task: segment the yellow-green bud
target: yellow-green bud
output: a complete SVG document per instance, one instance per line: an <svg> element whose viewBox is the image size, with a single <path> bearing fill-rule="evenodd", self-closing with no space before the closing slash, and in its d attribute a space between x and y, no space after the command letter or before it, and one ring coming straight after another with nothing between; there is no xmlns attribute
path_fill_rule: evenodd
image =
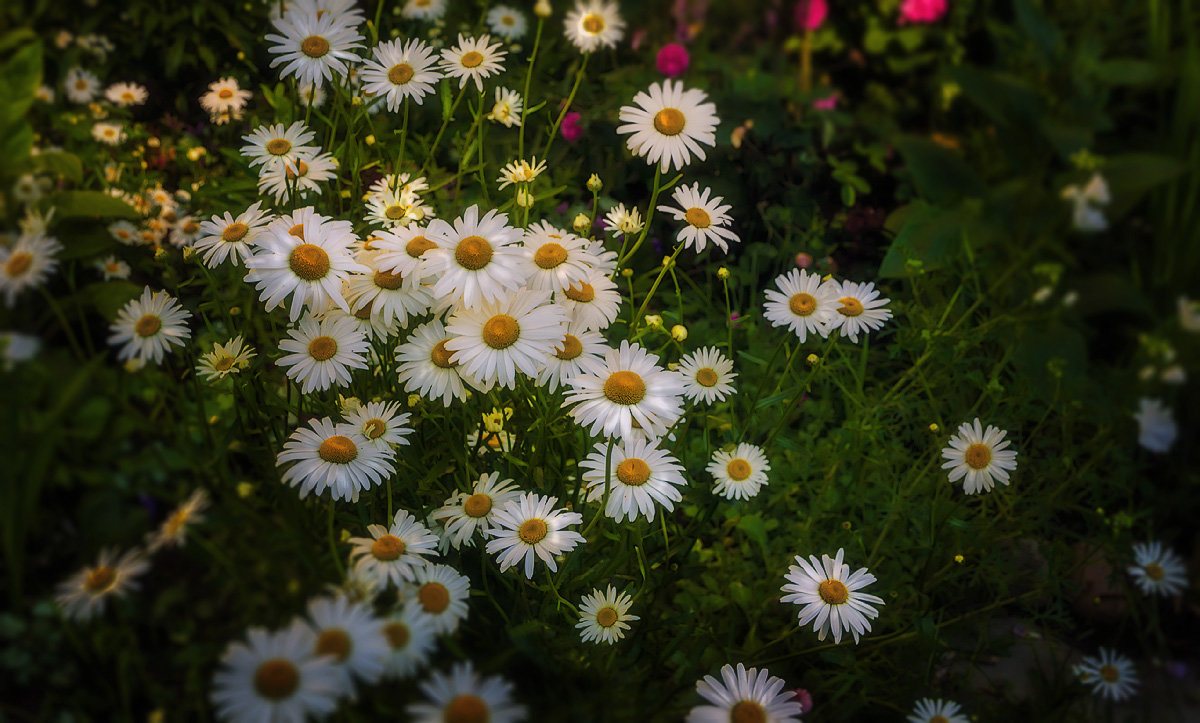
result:
<svg viewBox="0 0 1200 723"><path fill-rule="evenodd" d="M686 326L676 324L672 327L671 332L672 337L677 341L681 342L687 339L688 333Z"/></svg>
<svg viewBox="0 0 1200 723"><path fill-rule="evenodd" d="M603 183L597 174L593 173L590 176L586 184L587 189L594 194L599 192L603 187Z"/></svg>

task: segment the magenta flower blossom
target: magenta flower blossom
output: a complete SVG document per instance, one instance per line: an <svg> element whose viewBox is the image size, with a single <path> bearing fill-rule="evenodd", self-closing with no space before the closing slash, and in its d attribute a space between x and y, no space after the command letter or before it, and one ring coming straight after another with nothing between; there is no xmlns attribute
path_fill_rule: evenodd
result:
<svg viewBox="0 0 1200 723"><path fill-rule="evenodd" d="M676 77L682 74L688 68L690 59L687 51L680 43L671 43L662 47L656 58L656 68L667 77Z"/></svg>
<svg viewBox="0 0 1200 723"><path fill-rule="evenodd" d="M579 112L572 111L566 114L563 119L560 129L560 133L565 140L569 142L576 142L583 134L583 129L580 124L582 116Z"/></svg>
<svg viewBox="0 0 1200 723"><path fill-rule="evenodd" d="M798 0L794 8L794 22L798 29L809 31L815 31L820 27L826 18L828 9L826 0Z"/></svg>
<svg viewBox="0 0 1200 723"><path fill-rule="evenodd" d="M839 99L839 95L836 91L827 97L814 100L812 104L814 109L819 110L828 111L835 110Z"/></svg>
<svg viewBox="0 0 1200 723"><path fill-rule="evenodd" d="M948 0L904 0L900 9L900 23L934 23L944 16L948 8Z"/></svg>

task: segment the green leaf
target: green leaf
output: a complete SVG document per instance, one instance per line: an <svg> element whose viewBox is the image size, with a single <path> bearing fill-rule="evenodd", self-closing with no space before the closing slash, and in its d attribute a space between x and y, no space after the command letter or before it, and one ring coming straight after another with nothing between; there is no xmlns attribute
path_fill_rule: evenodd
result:
<svg viewBox="0 0 1200 723"><path fill-rule="evenodd" d="M767 535L765 523L761 517L756 514L741 517L737 524L737 528L745 533L749 538L755 542L765 551L767 546Z"/></svg>
<svg viewBox="0 0 1200 723"><path fill-rule="evenodd" d="M42 47L40 43L32 43L20 49L0 67L0 90L3 94L4 102L0 104L0 128L7 128L23 117L33 102L36 91L41 82L42 72Z"/></svg>
<svg viewBox="0 0 1200 723"><path fill-rule="evenodd" d="M44 207L54 207L57 218L90 217L111 217L135 220L139 218L138 212L123 201L98 191L61 191L41 202Z"/></svg>
<svg viewBox="0 0 1200 723"><path fill-rule="evenodd" d="M1062 43L1061 34L1045 15L1028 0L1014 0L1014 6L1017 22L1023 36L1031 41L1038 51L1043 65L1048 65L1057 55Z"/></svg>
<svg viewBox="0 0 1200 723"><path fill-rule="evenodd" d="M81 161L76 155L64 152L45 152L33 157L33 163L35 169L78 183L82 181L83 173Z"/></svg>
<svg viewBox="0 0 1200 723"><path fill-rule="evenodd" d="M1185 163L1173 157L1163 155L1143 153L1132 153L1109 157L1100 169L1108 183L1114 201L1105 214L1111 219L1124 215L1150 190L1171 180L1183 173L1187 168Z"/></svg>
<svg viewBox="0 0 1200 723"><path fill-rule="evenodd" d="M1101 62L1095 67L1094 71L1097 79L1109 85L1148 85L1157 82L1162 76L1159 67L1148 61L1129 58L1119 58Z"/></svg>
<svg viewBox="0 0 1200 723"><path fill-rule="evenodd" d="M926 271L942 268L952 259L959 250L962 230L969 218L963 208L947 210L922 204L914 204L904 225L890 247L880 267L880 276L887 278L901 278L913 275L906 265L909 260L921 261L921 268Z"/></svg>
<svg viewBox="0 0 1200 723"><path fill-rule="evenodd" d="M953 203L965 197L975 197L983 195L986 186L972 168L955 153L927 139L913 136L906 136L896 140L895 145L905 160L918 190L922 195L937 203Z"/></svg>
<svg viewBox="0 0 1200 723"><path fill-rule="evenodd" d="M26 121L22 121L16 127L5 130L0 130L0 175L7 173L24 163L31 153L33 133L31 125Z"/></svg>

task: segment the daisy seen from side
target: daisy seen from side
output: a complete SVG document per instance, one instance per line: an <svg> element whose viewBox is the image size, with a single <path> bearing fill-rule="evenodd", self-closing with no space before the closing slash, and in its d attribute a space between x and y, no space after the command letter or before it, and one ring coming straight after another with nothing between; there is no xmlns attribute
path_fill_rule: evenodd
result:
<svg viewBox="0 0 1200 723"><path fill-rule="evenodd" d="M710 704L693 707L687 716L687 723L723 723L749 721L765 723L784 723L798 720L803 708L795 699L792 690L785 690L785 680L770 675L767 669L746 668L740 662L735 669L727 664L722 667L720 681L709 674L696 683L696 692Z"/></svg>
<svg viewBox="0 0 1200 723"><path fill-rule="evenodd" d="M164 291L152 292L147 285L138 299L132 300L121 309L116 320L111 326L110 345L119 346L118 359L123 362L131 359L160 363L171 346L183 346L191 334L186 322L192 315L180 306L178 301Z"/></svg>
<svg viewBox="0 0 1200 723"><path fill-rule="evenodd" d="M667 172L673 168L681 170L690 163L693 157L704 160L706 156L701 145L716 146L715 132L718 122L715 106L701 90L686 89L680 81L668 81L652 84L648 91L640 91L633 97L633 106L623 106L619 112L619 120L624 124L617 128L617 134L628 135L627 146L635 155L645 157L649 164L659 164L662 171Z"/></svg>
<svg viewBox="0 0 1200 723"><path fill-rule="evenodd" d="M495 88L495 101L492 109L485 117L508 128L521 125L522 120L523 104L520 94L513 90L505 88Z"/></svg>
<svg viewBox="0 0 1200 723"><path fill-rule="evenodd" d="M1004 439L1007 432L991 425L984 429L977 417L973 422L965 422L959 426L956 434L950 438L948 447L942 449L942 456L946 461L941 468L949 471L949 482L956 482L962 478L965 493L970 494L991 491L997 480L1005 485L1009 484L1010 472L1016 469L1017 451L1008 449L1010 442Z"/></svg>
<svg viewBox="0 0 1200 723"><path fill-rule="evenodd" d="M111 102L122 107L127 107L144 104L148 97L148 93L146 88L140 84L125 82L110 85L105 91L105 97Z"/></svg>
<svg viewBox="0 0 1200 723"><path fill-rule="evenodd" d="M152 552L166 547L178 547L183 546L188 528L204 520L204 512L210 505L208 494L202 487L193 491L191 495L175 509L151 536L147 549Z"/></svg>
<svg viewBox="0 0 1200 723"><path fill-rule="evenodd" d="M839 549L834 559L824 554L820 560L811 554L808 561L797 555L786 576L787 583L781 588L785 595L780 598L781 603L794 603L801 608L798 613L798 625L803 628L811 621L820 641L832 631L834 642L839 644L844 632L851 632L856 644L862 635L871 630L870 620L879 616L876 607L885 604L881 598L860 591L877 580L863 567L851 574L849 565L843 564L844 549Z"/></svg>
<svg viewBox="0 0 1200 723"><path fill-rule="evenodd" d="M206 382L213 383L229 375L238 373L249 364L250 359L257 355L252 346L245 343L243 336L239 335L224 344L215 344L213 350L202 355L196 367L198 375L204 378Z"/></svg>
<svg viewBox="0 0 1200 723"><path fill-rule="evenodd" d="M353 425L364 437L380 447L386 447L392 445L408 445L405 437L414 431L408 423L412 414L399 412L400 402L389 402L373 401L359 406L345 415L345 421Z"/></svg>
<svg viewBox="0 0 1200 723"><path fill-rule="evenodd" d="M630 629L629 621L637 621L640 617L629 613L632 603L632 597L626 593L618 594L614 586L609 585L605 591L595 589L583 598L579 607L580 619L575 627L579 630L583 642L603 643L611 645L625 637L625 631Z"/></svg>
<svg viewBox="0 0 1200 723"><path fill-rule="evenodd" d="M535 559L540 558L552 572L558 571L555 556L571 551L585 539L580 534L565 528L582 523L582 515L554 508L558 498L538 495L534 493L524 493L496 511L493 526L485 532L491 537L486 546L486 552L496 555L502 573L523 561L526 578L532 578Z"/></svg>

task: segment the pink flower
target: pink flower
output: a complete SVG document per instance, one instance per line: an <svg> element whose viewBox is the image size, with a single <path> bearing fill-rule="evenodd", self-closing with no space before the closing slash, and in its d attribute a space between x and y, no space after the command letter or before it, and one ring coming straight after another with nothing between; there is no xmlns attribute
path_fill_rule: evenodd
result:
<svg viewBox="0 0 1200 723"><path fill-rule="evenodd" d="M804 689L795 689L793 692L793 700L801 705L801 715L804 715L810 712L814 706L812 698L809 692Z"/></svg>
<svg viewBox="0 0 1200 723"><path fill-rule="evenodd" d="M829 111L834 110L836 107L839 99L839 95L836 91L825 98L814 100L812 104L814 109L818 110Z"/></svg>
<svg viewBox="0 0 1200 723"><path fill-rule="evenodd" d="M900 24L909 23L932 23L937 21L947 12L948 0L904 0L900 9Z"/></svg>
<svg viewBox="0 0 1200 723"><path fill-rule="evenodd" d="M581 114L577 112L568 112L563 119L560 129L561 134L564 139L569 142L576 142L583 134L583 129L580 124L581 118Z"/></svg>
<svg viewBox="0 0 1200 723"><path fill-rule="evenodd" d="M820 27L826 18L828 9L826 0L798 0L794 9L794 21L799 30L814 31Z"/></svg>
<svg viewBox="0 0 1200 723"><path fill-rule="evenodd" d="M683 46L677 43L671 43L662 47L656 57L656 68L667 77L676 77L680 75L689 67L689 54Z"/></svg>

